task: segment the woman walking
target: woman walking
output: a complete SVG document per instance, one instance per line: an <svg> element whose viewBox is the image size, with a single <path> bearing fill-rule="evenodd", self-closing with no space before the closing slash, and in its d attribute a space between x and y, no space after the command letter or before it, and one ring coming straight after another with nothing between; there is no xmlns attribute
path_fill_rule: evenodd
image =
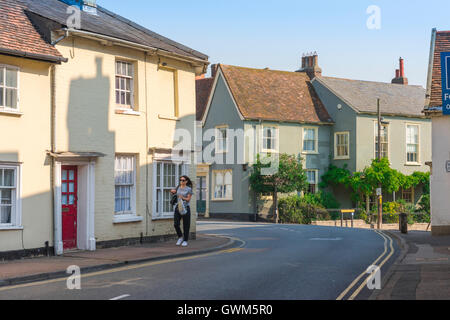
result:
<svg viewBox="0 0 450 320"><path fill-rule="evenodd" d="M189 177L183 175L180 179L180 183L176 190L171 190L172 194L176 194L178 199L174 207L174 226L177 233L179 239L176 245L185 247L188 246L191 218L191 214L190 203L193 193L192 189L193 185ZM183 219L183 233L180 226L181 219Z"/></svg>

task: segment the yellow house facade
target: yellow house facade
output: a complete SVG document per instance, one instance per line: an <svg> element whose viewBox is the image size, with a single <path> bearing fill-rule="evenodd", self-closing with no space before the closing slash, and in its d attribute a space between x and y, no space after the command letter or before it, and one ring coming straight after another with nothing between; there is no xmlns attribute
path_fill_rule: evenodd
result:
<svg viewBox="0 0 450 320"><path fill-rule="evenodd" d="M10 127L15 137L10 147L2 142L0 146L0 161L11 161L21 166L22 220L17 230L0 229L0 252L19 252L28 248L38 255L46 246L54 249L56 255L72 249L91 250L98 248L171 238L175 235L172 209L170 205L170 190L175 187L181 175L197 176L191 152L174 152L180 141L192 143L194 139L195 115L195 76L205 73L208 57L145 29L100 7L97 16L81 12L82 29L76 29L64 24L66 4L57 0L44 0L42 6L31 5L27 8L37 15L31 15L33 25L48 26L49 43L65 59L60 63L52 64L22 59L27 67L20 74L20 115L0 116L1 132ZM113 23L120 26L100 33L101 27ZM191 232L195 235L195 214L193 214ZM32 108L37 100L42 106L39 111ZM21 244L22 233L31 237L24 237L26 247ZM21 154L29 154L29 162L22 159ZM196 212L193 198L191 212Z"/></svg>

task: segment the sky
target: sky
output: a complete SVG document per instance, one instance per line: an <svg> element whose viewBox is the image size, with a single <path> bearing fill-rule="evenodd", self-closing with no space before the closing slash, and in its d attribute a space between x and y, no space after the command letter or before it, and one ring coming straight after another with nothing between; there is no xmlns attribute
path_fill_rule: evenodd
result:
<svg viewBox="0 0 450 320"><path fill-rule="evenodd" d="M98 4L168 38L208 55L211 63L220 63L239 66L279 70L294 71L300 69L302 53L315 52L319 54L319 64L325 76L374 81L390 82L395 75L395 69L399 69L399 57L405 58L405 71L410 84L426 86L431 34L432 27L441 30L450 30L450 0L307 0L189 0L167 0L163 1L145 0L97 0Z"/></svg>

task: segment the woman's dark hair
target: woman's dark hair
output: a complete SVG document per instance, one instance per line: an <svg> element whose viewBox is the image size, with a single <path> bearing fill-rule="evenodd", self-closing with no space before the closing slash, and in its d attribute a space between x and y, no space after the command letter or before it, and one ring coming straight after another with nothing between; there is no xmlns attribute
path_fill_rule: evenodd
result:
<svg viewBox="0 0 450 320"><path fill-rule="evenodd" d="M192 189L193 188L193 184L190 178L189 177L184 175L185 176L181 176L180 179L183 178L187 179L186 180L186 185Z"/></svg>

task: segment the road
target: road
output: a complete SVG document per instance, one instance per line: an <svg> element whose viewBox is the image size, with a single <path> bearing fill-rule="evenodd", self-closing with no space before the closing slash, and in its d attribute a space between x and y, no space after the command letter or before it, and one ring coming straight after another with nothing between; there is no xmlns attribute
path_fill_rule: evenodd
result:
<svg viewBox="0 0 450 320"><path fill-rule="evenodd" d="M66 279L55 280L10 288L0 288L0 300L12 299L43 300L63 299L72 300L136 300L281 300L306 300L367 299L372 293L363 282L369 275L364 273L371 264L382 264L381 275L385 274L387 269L395 259L399 251L396 242L374 231L366 230L298 225L281 225L210 221L198 221L198 232L208 234L225 235L242 240L236 248L214 253L179 259L172 259L82 275L81 282L81 290L67 290Z"/></svg>

